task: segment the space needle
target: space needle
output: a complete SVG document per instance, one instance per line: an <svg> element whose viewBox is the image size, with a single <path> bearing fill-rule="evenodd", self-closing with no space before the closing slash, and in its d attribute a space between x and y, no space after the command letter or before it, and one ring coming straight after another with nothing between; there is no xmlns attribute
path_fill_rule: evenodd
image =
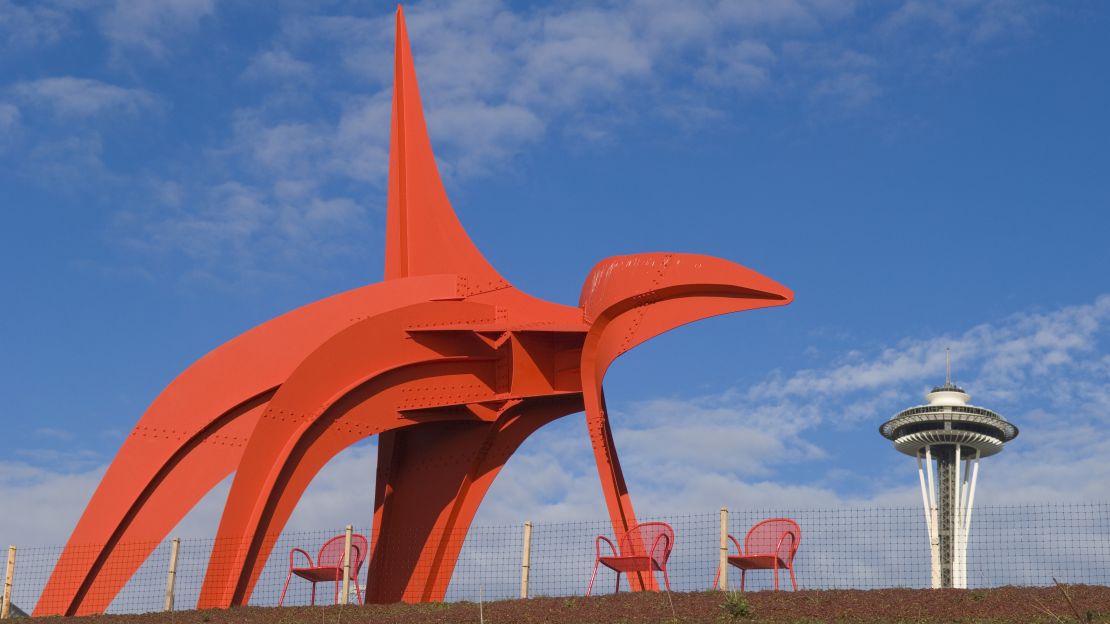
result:
<svg viewBox="0 0 1110 624"><path fill-rule="evenodd" d="M931 554L931 587L936 588L967 588L967 545L977 482L980 459L999 453L1005 444L1018 436L1018 428L994 411L969 404L970 395L951 381L950 355L946 352L946 382L925 395L928 404L905 409L880 426L880 433L893 442L898 451L916 458Z"/></svg>

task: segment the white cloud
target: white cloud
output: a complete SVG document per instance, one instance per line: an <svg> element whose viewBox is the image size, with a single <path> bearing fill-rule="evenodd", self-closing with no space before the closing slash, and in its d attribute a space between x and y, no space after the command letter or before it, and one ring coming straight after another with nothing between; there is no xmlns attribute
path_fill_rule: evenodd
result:
<svg viewBox="0 0 1110 624"><path fill-rule="evenodd" d="M882 37L920 20L942 21L970 16L976 28L1033 14L1025 3L924 3L913 0L874 17L859 14L857 2L835 0L767 3L705 2L679 3L648 0L627 3L518 10L499 0L426 1L405 8L430 127L439 155L452 171L466 176L486 173L557 128L565 136L596 138L604 126L633 115L658 114L671 118L675 106L688 109L688 82L675 76L694 76L701 85L699 118L716 119L713 101L722 91L760 91L776 85L842 109L863 108L883 95L885 74L900 62L884 49L887 62L881 66L868 48L882 46ZM298 56L329 42L351 72L371 84L371 92L336 94L344 114L325 123L335 128L337 140L326 143L327 150L342 151L344 129L349 130L348 115L369 97L377 106L388 105L392 66L392 14L375 18L300 15L289 18L275 48L253 58L247 73L272 75L281 84L308 71ZM278 129L291 122L258 115L258 123ZM384 178L384 160L375 158L374 180ZM849 45L841 27L862 29ZM359 138L383 140L387 132L359 133ZM351 170L365 180L366 168ZM950 43L937 41L933 48L947 48ZM657 88L662 80L672 87ZM264 131L255 140L266 141Z"/></svg>
<svg viewBox="0 0 1110 624"><path fill-rule="evenodd" d="M9 461L0 462L0 500L6 510L18 508L20 513L0 513L0 543L23 546L62 545L75 524L105 470L104 466L77 472L42 467L36 463Z"/></svg>
<svg viewBox="0 0 1110 624"><path fill-rule="evenodd" d="M0 102L0 147L8 142L18 129L20 125L20 111L16 106L6 103Z"/></svg>
<svg viewBox="0 0 1110 624"><path fill-rule="evenodd" d="M0 38L8 50L43 47L57 42L69 29L69 17L62 11L45 4L32 4L26 5L14 3L10 0L0 0Z"/></svg>
<svg viewBox="0 0 1110 624"><path fill-rule="evenodd" d="M115 227L124 235L129 246L151 256L169 261L175 255L183 255L188 261L187 281L204 283L220 288L261 287L289 272L312 272L335 257L356 253L350 242L355 232L367 238L365 209L346 197L330 197L317 191L312 183L294 179L278 183L269 188L230 182L211 188L191 189L156 180L149 191L164 198L167 203L118 213Z"/></svg>
<svg viewBox="0 0 1110 624"><path fill-rule="evenodd" d="M837 507L844 505L898 506L917 505L917 484L909 464L903 476L841 473L833 479L823 475L836 469L841 450L822 441L834 432L876 436L875 426L901 409L920 401L930 386L943 380L945 346L955 353L955 379L973 393L973 402L996 409L1020 426L1022 433L1003 453L984 462L980 503L1095 502L1105 499L1105 483L1110 482L1110 434L1110 356L1105 350L1110 333L1110 294L1089 303L1045 312L1029 312L978 325L958 335L904 340L895 346L847 355L825 367L773 374L752 386L696 398L646 400L626 406L614 406L614 435L633 498L647 514L708 512L722 505L775 509ZM572 500L579 519L604 516L584 426L563 424L537 434L510 463L491 491L491 504L481 510L484 523L519 522L521 514L537 517ZM529 482L535 465L544 465L544 493L517 498L537 485Z"/></svg>
<svg viewBox="0 0 1110 624"><path fill-rule="evenodd" d="M167 55L169 42L196 29L202 18L212 14L215 6L215 0L116 0L111 10L102 15L101 25L103 33L117 48L117 54L124 55L137 52L145 58L161 58Z"/></svg>
<svg viewBox="0 0 1110 624"><path fill-rule="evenodd" d="M741 33L754 28L772 28L781 38L850 16L851 3L834 2L767 4L737 10L736 3L702 2L689 5L647 0L628 4L549 8L515 11L506 3L493 0L463 0L452 2L426 2L405 8L432 139L449 175L473 176L497 170L515 154L547 137L553 128L568 136L597 140L611 133L605 126L626 123L629 115L657 113L689 122L690 116L670 116L676 106L668 100L687 96L657 89L657 84L674 72L696 74L703 83L717 89L759 90L771 82L770 66L777 60L775 48L785 40L759 41ZM372 19L336 16L289 19L279 48L291 56L330 41L353 74L370 81L371 94L340 94L342 115L334 122L336 138L325 145L341 162L353 160L348 145L357 140L363 150L385 143L392 67L392 15ZM381 181L385 174L385 159L376 157L362 166L326 170ZM362 106L373 106L375 122L383 124L372 130L352 121L364 117ZM275 130L290 123L279 116L266 122L260 109L249 114ZM712 105L702 102L700 119L713 118ZM257 132L253 139L265 143L266 132ZM617 115L604 105L623 109ZM239 135L237 145L250 137Z"/></svg>
<svg viewBox="0 0 1110 624"><path fill-rule="evenodd" d="M926 63L940 63L945 66L966 59L966 52L976 47L1027 35L1032 29L1032 20L1045 10L1045 3L1039 0L908 0L882 18L878 28L880 34L892 40L896 40L906 49L915 49Z"/></svg>
<svg viewBox="0 0 1110 624"><path fill-rule="evenodd" d="M262 52L253 57L244 71L244 77L253 80L278 80L293 83L311 80L313 73L312 65L296 58L287 50L279 49Z"/></svg>
<svg viewBox="0 0 1110 624"><path fill-rule="evenodd" d="M405 7L429 128L443 174L449 180L499 173L534 146L552 138L595 144L610 143L623 127L651 117L695 132L708 123L729 124L737 91L749 97L797 98L818 114L828 109L852 115L882 100L885 83L893 72L904 82L908 60L890 53L886 39L929 14L928 6L917 1L877 11L864 11L852 0L799 0L771 3L637 1L632 2L519 7L500 0L430 0ZM229 183L252 189L269 198L279 183L311 188L302 197L330 201L344 197L361 205L369 189L380 198L387 171L394 41L392 12L370 17L326 13L313 5L298 5L285 12L280 31L245 59L238 75L252 84L252 104L231 112L227 135L207 148L207 175L190 183L192 197L214 196ZM132 1L117 2L102 22L116 45L165 56L164 42L197 29L206 15L219 20L214 2L195 0L158 3ZM193 229L193 237L162 236L163 242L184 245L160 249L193 258L199 245L244 259L201 271L221 282L243 282L235 270L253 271L247 239L221 236L210 226L220 221L202 201L136 220L122 214L121 222L142 222L141 230L119 232L130 240L151 236L151 230ZM1006 14L1030 15L1021 5L1003 7L975 1L973 10L943 5L938 11L973 17L976 24L1004 23ZM920 36L922 48L936 54L953 46L950 39ZM143 107L136 92L130 100L102 96L95 100ZM268 237L264 230L279 219L259 218L257 236ZM77 101L70 109L96 110ZM977 42L965 33L966 47ZM275 210L273 198L261 200Z"/></svg>
<svg viewBox="0 0 1110 624"><path fill-rule="evenodd" d="M0 543L22 546L62 546L107 468L88 453L85 463L92 466L75 469L72 463L57 464L63 453L27 453L24 461L0 461L0 501L4 501L6 510L17 504L22 512L0 514ZM362 527L369 526L372 516L374 474L376 466L376 442L370 441L349 448L338 455L314 478L290 519L287 529L291 531L313 531L341 528L349 523ZM230 476L218 485L171 531L171 535L186 538L206 538L215 534L231 482Z"/></svg>
<svg viewBox="0 0 1110 624"><path fill-rule="evenodd" d="M57 440L72 440L74 436L72 432L66 429L51 427L39 427L34 430L34 433L39 436L46 438L51 438Z"/></svg>
<svg viewBox="0 0 1110 624"><path fill-rule="evenodd" d="M743 90L755 90L765 87L770 79L770 67L777 59L776 55L765 43L748 40L730 45L726 48L712 51L705 66L697 70L696 75L700 80L718 86L723 86Z"/></svg>
<svg viewBox="0 0 1110 624"><path fill-rule="evenodd" d="M865 74L857 73L843 73L821 80L814 88L814 96L819 99L828 99L847 108L854 108L866 105L881 94L881 90L873 78Z"/></svg>
<svg viewBox="0 0 1110 624"><path fill-rule="evenodd" d="M71 135L58 138L42 138L25 152L20 165L41 183L55 185L57 191L70 192L79 189L87 188L95 177L107 174L102 160L103 146L101 135L95 132L76 132Z"/></svg>
<svg viewBox="0 0 1110 624"><path fill-rule="evenodd" d="M96 80L64 76L16 83L10 88L14 95L27 104L48 109L62 117L84 118L110 112L121 112L133 114L153 107L157 100L152 94L142 88L126 88Z"/></svg>

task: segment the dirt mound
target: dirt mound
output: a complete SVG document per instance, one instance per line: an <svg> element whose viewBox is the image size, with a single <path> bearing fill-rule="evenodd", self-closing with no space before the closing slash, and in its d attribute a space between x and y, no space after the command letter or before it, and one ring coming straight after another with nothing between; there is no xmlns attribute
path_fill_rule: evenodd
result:
<svg viewBox="0 0 1110 624"><path fill-rule="evenodd" d="M449 603L269 608L256 607L132 615L111 615L50 619L68 624L311 624L410 624L422 623L469 624L483 621L488 624L515 623L594 624L703 623L889 623L1048 623L1073 622L1110 623L1110 587L1077 585L1058 588L1007 587L979 590L839 590L723 594L719 592L621 594L590 597L556 597L492 602L481 605L467 602Z"/></svg>

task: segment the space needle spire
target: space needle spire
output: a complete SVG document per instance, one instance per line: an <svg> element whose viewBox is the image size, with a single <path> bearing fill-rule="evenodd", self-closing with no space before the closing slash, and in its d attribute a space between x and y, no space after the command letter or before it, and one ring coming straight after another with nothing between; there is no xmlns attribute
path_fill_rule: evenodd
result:
<svg viewBox="0 0 1110 624"><path fill-rule="evenodd" d="M981 459L1001 452L1004 445L1018 436L1018 428L994 411L969 404L970 395L952 382L950 349L946 349L946 379L944 385L935 387L926 396L927 404L904 409L880 427L880 433L893 442L897 450L917 459L920 486L930 548L932 588L967 588L967 547Z"/></svg>

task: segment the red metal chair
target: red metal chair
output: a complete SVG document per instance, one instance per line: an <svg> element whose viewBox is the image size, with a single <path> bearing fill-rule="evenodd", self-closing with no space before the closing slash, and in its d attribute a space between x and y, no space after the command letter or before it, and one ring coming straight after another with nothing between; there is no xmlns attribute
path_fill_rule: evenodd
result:
<svg viewBox="0 0 1110 624"><path fill-rule="evenodd" d="M316 582L335 582L335 603L338 604L339 587L343 577L343 552L346 535L342 534L328 540L319 551L315 566L307 552L299 548L294 548L290 551L288 575L278 605L282 606L290 581L293 575L306 579L312 583L311 605L315 605ZM351 542L350 563L350 579L354 584L360 605L363 600L358 580L360 568L368 553L368 542L365 536L353 533ZM308 567L294 567L295 553L301 553L308 561Z"/></svg>
<svg viewBox="0 0 1110 624"><path fill-rule="evenodd" d="M793 566L793 559L800 543L800 526L794 521L787 518L773 518L759 522L748 531L743 550L735 537L730 534L728 537L736 547L738 554L727 556L728 564L741 569L741 591L744 591L746 571L752 569L774 569L774 590L778 591L778 570L783 567L789 571L793 589L798 591ZM721 572L719 568L712 587L717 587Z"/></svg>
<svg viewBox="0 0 1110 624"><path fill-rule="evenodd" d="M598 536L595 541L596 559L586 595L591 595L599 564L616 571L616 588L615 592L619 592L620 577L621 573L662 571L667 591L670 591L666 565L675 540L673 528L668 524L660 522L646 522L633 527L619 540L619 551L610 540L604 536ZM608 544L612 552L612 556L601 556L600 545L603 540Z"/></svg>

